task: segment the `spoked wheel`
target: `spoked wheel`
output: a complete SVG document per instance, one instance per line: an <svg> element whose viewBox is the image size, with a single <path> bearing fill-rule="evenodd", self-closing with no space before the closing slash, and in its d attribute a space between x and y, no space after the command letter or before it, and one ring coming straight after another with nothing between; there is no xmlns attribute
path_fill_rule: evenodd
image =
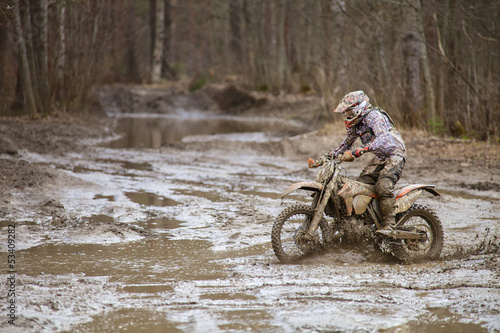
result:
<svg viewBox="0 0 500 333"><path fill-rule="evenodd" d="M314 215L314 210L309 206L300 204L296 204L286 209L280 213L275 222L272 229L272 246L275 254L278 259L283 262L287 262L292 261L306 255L320 250L324 247L325 241L328 237L328 226L327 222L323 217L320 222L319 227L316 231L313 237L307 237L307 231Z"/></svg>
<svg viewBox="0 0 500 333"><path fill-rule="evenodd" d="M396 258L404 262L415 262L430 259L435 259L439 257L443 246L443 230L442 225L438 217L426 206L414 204L409 210L395 217L398 222L397 229L419 233L421 238L413 240L402 240L392 241L391 246L391 252Z"/></svg>

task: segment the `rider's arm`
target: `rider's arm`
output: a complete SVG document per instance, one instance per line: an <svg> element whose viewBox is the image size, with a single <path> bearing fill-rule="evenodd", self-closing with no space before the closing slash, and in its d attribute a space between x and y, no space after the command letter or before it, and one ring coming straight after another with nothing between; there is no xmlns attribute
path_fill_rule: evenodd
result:
<svg viewBox="0 0 500 333"><path fill-rule="evenodd" d="M357 134L353 128L348 128L347 130L347 134L345 138L339 147L334 151L333 155L335 158L339 156L338 155L342 154L346 151L351 149L353 145L357 138Z"/></svg>

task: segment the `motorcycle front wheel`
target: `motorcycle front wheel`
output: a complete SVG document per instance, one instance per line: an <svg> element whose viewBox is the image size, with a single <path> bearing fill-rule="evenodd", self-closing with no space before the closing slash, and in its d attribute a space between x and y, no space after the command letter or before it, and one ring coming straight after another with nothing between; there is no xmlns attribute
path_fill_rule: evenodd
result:
<svg viewBox="0 0 500 333"><path fill-rule="evenodd" d="M304 256L318 251L323 248L328 237L328 225L326 220L322 218L319 224L319 228L315 232L313 241L304 241L302 236L307 232L314 215L314 209L309 206L302 204L295 204L282 211L275 220L272 230L271 239L273 249L276 256L281 262L289 262L300 258Z"/></svg>
<svg viewBox="0 0 500 333"><path fill-rule="evenodd" d="M398 223L397 228L413 232L417 232L421 234L421 238L417 240L401 240L393 241L391 245L392 254L399 260L406 263L412 263L430 259L434 259L438 258L442 250L444 238L442 225L438 217L428 208L422 205L414 204L407 211L396 216Z"/></svg>

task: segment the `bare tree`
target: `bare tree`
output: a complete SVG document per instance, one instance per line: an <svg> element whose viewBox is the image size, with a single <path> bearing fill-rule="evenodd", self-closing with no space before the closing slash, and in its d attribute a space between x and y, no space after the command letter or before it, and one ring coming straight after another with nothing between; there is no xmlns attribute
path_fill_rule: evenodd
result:
<svg viewBox="0 0 500 333"><path fill-rule="evenodd" d="M403 12L406 23L404 28L403 43L403 51L405 78L405 94L403 106L404 110L406 123L411 126L421 126L423 120L420 111L420 46L417 25L417 3L421 0L407 0L409 6L405 6Z"/></svg>
<svg viewBox="0 0 500 333"><path fill-rule="evenodd" d="M176 74L170 63L169 59L171 54L172 25L172 8L170 0L164 0L164 34L163 51L161 71L161 76L168 79L176 79Z"/></svg>
<svg viewBox="0 0 500 333"><path fill-rule="evenodd" d="M140 76L138 68L135 39L136 37L136 26L135 22L136 18L135 13L135 1L131 0L128 0L127 7L127 24L125 24L126 28L126 50L127 76L129 80L133 82L137 82L140 80Z"/></svg>
<svg viewBox="0 0 500 333"><path fill-rule="evenodd" d="M153 50L151 68L151 77L150 79L152 83L159 83L161 76L161 69L163 60L164 34L164 25L165 5L164 0L155 0L154 30L154 39L152 40L153 46Z"/></svg>
<svg viewBox="0 0 500 333"><path fill-rule="evenodd" d="M48 112L50 108L50 91L48 65L48 0L40 0L33 3L33 15L36 19L35 26L36 31L32 36L36 51L34 55L35 57L35 62L38 72L38 87L37 85L38 92L39 104L42 112Z"/></svg>
<svg viewBox="0 0 500 333"><path fill-rule="evenodd" d="M242 47L241 18L241 0L230 0L229 5L229 12L230 38L230 48L233 54L234 59L240 64L242 59Z"/></svg>
<svg viewBox="0 0 500 333"><path fill-rule="evenodd" d="M57 40L57 44L58 44L55 48L56 52L55 53L56 65L55 67L57 72L56 77L56 82L55 87L58 97L62 96L59 91L64 88L65 67L66 63L66 6L65 1L58 1L56 4Z"/></svg>
<svg viewBox="0 0 500 333"><path fill-rule="evenodd" d="M5 83L9 79L8 74L9 67L10 61L10 55L7 51L2 52L0 51L0 113L4 112L9 109L10 100L8 99L10 87ZM9 49L7 23L10 19L12 14L8 12L4 11L4 8L0 7L0 50L8 50Z"/></svg>
<svg viewBox="0 0 500 333"><path fill-rule="evenodd" d="M417 28L419 35L420 56L425 86L425 106L428 111L428 115L429 123L434 133L436 130L436 121L437 123L436 115L435 96L432 77L431 74L430 64L428 56L427 44L426 39L423 22L421 0L418 0L414 2L415 7L412 8L415 12Z"/></svg>
<svg viewBox="0 0 500 333"><path fill-rule="evenodd" d="M442 8L442 17L439 18L439 20L436 12L433 13L434 20L436 25L436 31L438 48L443 48L443 53L447 43L448 28L450 5L450 0L444 0ZM436 106L437 118L444 120L445 110L446 73L445 69L445 65L443 62L439 62L436 64L437 68L437 82L436 93L437 99Z"/></svg>
<svg viewBox="0 0 500 333"><path fill-rule="evenodd" d="M22 88L24 93L25 103L27 110L29 114L35 114L37 111L31 78L30 65L29 67L28 54L24 34L21 23L21 14L19 4L15 8L15 27L17 36L19 57L20 59L19 67L19 71L20 75Z"/></svg>

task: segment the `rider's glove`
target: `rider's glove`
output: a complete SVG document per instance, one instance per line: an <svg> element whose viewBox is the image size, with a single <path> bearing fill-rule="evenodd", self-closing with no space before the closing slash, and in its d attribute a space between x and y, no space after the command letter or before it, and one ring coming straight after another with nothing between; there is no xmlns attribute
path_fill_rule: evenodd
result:
<svg viewBox="0 0 500 333"><path fill-rule="evenodd" d="M353 155L358 158L366 152L368 151L368 148L366 147L362 148L358 148L355 150Z"/></svg>
<svg viewBox="0 0 500 333"><path fill-rule="evenodd" d="M347 151L340 155L339 156L340 160L346 162L350 162L354 161L355 157L352 155L351 151Z"/></svg>

